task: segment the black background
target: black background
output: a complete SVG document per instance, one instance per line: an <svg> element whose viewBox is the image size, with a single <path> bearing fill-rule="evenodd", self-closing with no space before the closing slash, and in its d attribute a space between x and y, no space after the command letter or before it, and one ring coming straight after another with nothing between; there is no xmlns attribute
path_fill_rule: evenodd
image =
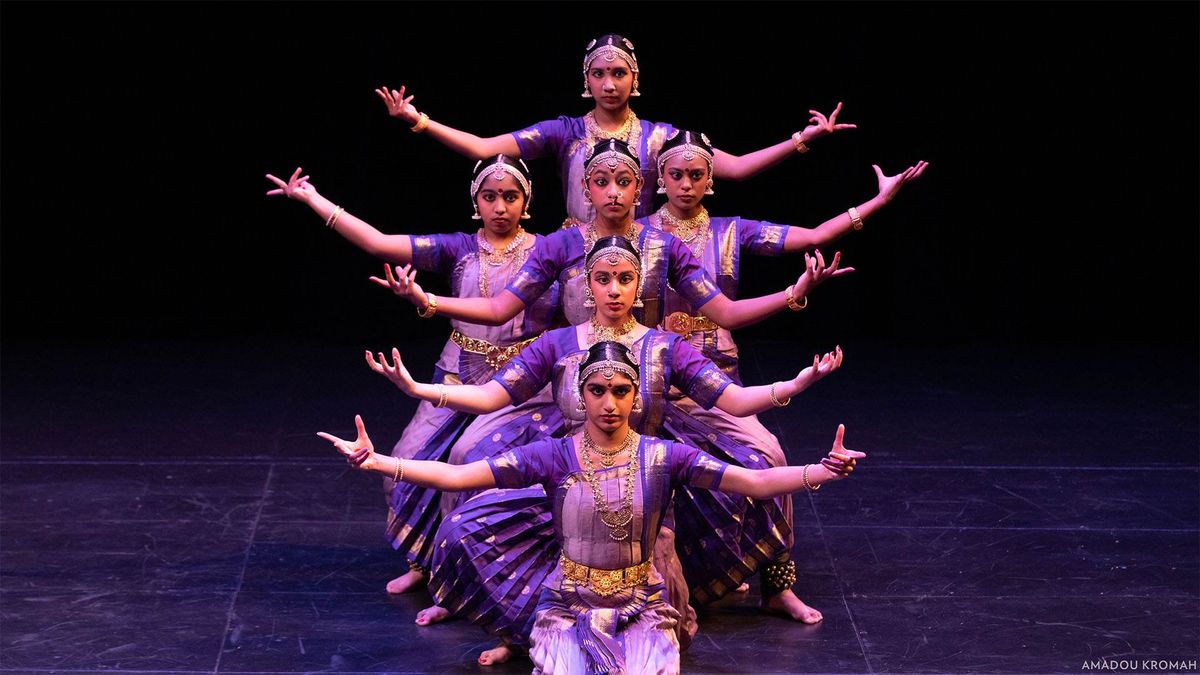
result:
<svg viewBox="0 0 1200 675"><path fill-rule="evenodd" d="M809 107L827 111L844 100L843 120L861 127L814 142L813 150L745 183L720 182L707 204L712 213L812 226L875 194L874 161L891 174L921 158L932 162L924 177L840 246L858 273L818 290L805 316L748 328L747 336L798 329L814 340L876 339L900 344L961 342L1193 344L1197 337L1197 14L1197 3L754 4L315 3L6 3L2 4L2 327L4 340L264 337L376 341L445 333L445 321L420 322L411 307L365 281L380 265L330 232L302 205L264 196L266 171L282 176L301 164L323 194L387 232L431 232L473 228L467 191L472 163L388 117L372 88L408 84L419 109L448 124L486 136L563 114L582 115L580 61L585 43L604 31L622 32L635 42L642 69L638 116L704 131L727 152L743 153L782 140L806 123ZM536 160L532 230L550 232L564 216L555 165ZM743 295L779 290L793 278L798 259L757 260L745 272Z"/></svg>

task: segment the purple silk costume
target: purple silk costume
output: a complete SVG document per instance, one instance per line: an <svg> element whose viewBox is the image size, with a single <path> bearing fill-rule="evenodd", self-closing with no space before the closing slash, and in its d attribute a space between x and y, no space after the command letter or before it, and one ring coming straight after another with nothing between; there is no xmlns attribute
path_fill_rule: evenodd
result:
<svg viewBox="0 0 1200 675"><path fill-rule="evenodd" d="M633 316L644 325L653 327L659 325L669 286L694 306L699 307L719 294L720 290L704 270L703 265L681 241L673 236L652 228L642 227L632 243L638 250L641 261L643 282L642 299L644 308L633 308ZM585 239L585 227L569 227L551 233L510 282L507 289L527 304L540 296L557 280L563 288L563 308L567 321L573 325L583 324L591 319L593 310L584 306L586 279L585 261L588 243Z"/></svg>
<svg viewBox="0 0 1200 675"><path fill-rule="evenodd" d="M636 450L639 469L633 483L633 519L628 527L633 536L621 541L614 541L596 513L594 497L579 465L573 439L554 439L520 447L488 460L498 488L515 488L540 485L549 497L553 534L558 550L577 563L600 569L621 569L649 560L675 487L684 486L711 491L718 487L727 465L697 449L643 435ZM575 675L581 673L677 673L679 669L679 646L674 628L680 614L667 602L663 578L652 565L646 582L603 596L563 575L556 559L539 590L530 641L535 673ZM629 465L597 469L596 478L609 509L619 509ZM485 559L481 564L505 566L499 547L484 547L477 553Z"/></svg>
<svg viewBox="0 0 1200 675"><path fill-rule="evenodd" d="M594 209L582 196L586 149L598 141L587 133L583 117L560 116L556 119L543 121L511 134L518 145L522 159L529 160L552 154L558 161L565 203L569 215L580 222L591 222L594 217ZM631 131L630 138L623 140L636 149L644 180L635 218L651 213L657 181L657 155L667 137L674 131L674 127L668 124L639 120L639 124Z"/></svg>
<svg viewBox="0 0 1200 675"><path fill-rule="evenodd" d="M421 403L393 450L392 456L458 462L467 451L482 439L504 432L515 445L561 431L562 420L547 390L530 397L526 404L479 416ZM415 269L447 275L452 293L459 298L481 297L481 268L492 295L502 289L527 257L545 243L545 237L537 236L525 254L494 265L481 261L475 232L410 236ZM442 495L439 491L384 479L389 507L386 534L394 549L402 552L411 564L426 568L430 567L433 536L441 522L442 514L459 503L458 495ZM525 310L501 326L484 326L452 320L452 327L466 336L501 346L510 346L540 334L553 325L561 292L557 283L527 304ZM433 381L448 384L485 384L497 370L487 363L485 355L468 352L448 340L435 367Z"/></svg>
<svg viewBox="0 0 1200 675"><path fill-rule="evenodd" d="M481 625L490 632L522 643L529 634L536 593L552 570L559 553L543 493L535 489L487 491L457 507L438 531L429 588L440 605ZM695 615L687 601L689 588L702 600L721 596L783 550L790 531L774 502L753 501L749 498L690 488L687 498L676 498L673 512L680 534L676 537L668 522L658 536L654 552L656 569L665 577L668 600L682 616L681 634L686 642L695 633ZM727 376L675 334L651 330L631 345L640 366L638 394L641 410L630 415L630 426L641 433L655 436L663 424L668 404L664 395L674 385L700 406L711 407L731 382ZM493 376L518 405L537 393L550 381L561 414L568 418L568 425L577 426L583 421L574 375L588 353L580 343L578 328L552 329ZM757 470L768 466L755 451L715 432L703 439L714 455ZM512 447L498 448L483 442L465 460L470 461L498 456ZM693 552L688 560L676 558L676 539L681 549Z"/></svg>
<svg viewBox="0 0 1200 675"><path fill-rule="evenodd" d="M737 296L741 253L765 256L778 256L782 254L788 226L736 217L710 217L708 233L699 233L688 245L709 276L715 280L722 293L734 300ZM694 434L690 428L715 429L740 443L760 450L771 467L787 465L785 454L776 436L766 429L757 416L736 417L717 409L707 409L693 401L678 389L672 389L668 396L666 429L674 436L686 438ZM719 328L713 331L696 331L686 338L691 345L719 366L734 382L741 383L738 367L738 348L729 329ZM675 312L695 314L694 305L686 298L668 289L663 312L666 317ZM793 523L791 495L775 498L789 525ZM644 227L661 231L662 223L659 213L637 221ZM793 543L790 536L782 560L787 559ZM688 551L680 551L686 558Z"/></svg>

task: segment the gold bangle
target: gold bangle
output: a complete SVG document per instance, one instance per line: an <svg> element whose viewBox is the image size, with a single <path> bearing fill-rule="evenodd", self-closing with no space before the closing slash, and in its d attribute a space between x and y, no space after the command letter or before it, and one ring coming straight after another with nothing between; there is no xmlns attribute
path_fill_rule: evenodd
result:
<svg viewBox="0 0 1200 675"><path fill-rule="evenodd" d="M329 217L326 222L326 226L332 230L335 226L337 221L344 209L338 205L334 210Z"/></svg>
<svg viewBox="0 0 1200 675"><path fill-rule="evenodd" d="M847 213L850 218L853 229L857 231L863 229L863 221L859 214L858 210L854 207L850 207L847 212Z"/></svg>
<svg viewBox="0 0 1200 675"><path fill-rule="evenodd" d="M392 478L394 483L399 483L403 481L404 475L404 461L402 457L398 458L398 462L395 469L394 469Z"/></svg>
<svg viewBox="0 0 1200 675"><path fill-rule="evenodd" d="M429 116L425 113L421 113L418 120L410 130L415 133L420 133L424 132L428 125L430 120Z"/></svg>
<svg viewBox="0 0 1200 675"><path fill-rule="evenodd" d="M808 490L813 492L818 491L821 487L821 485L813 485L809 482L807 474L810 464L805 464L802 474L802 480L804 487Z"/></svg>
<svg viewBox="0 0 1200 675"><path fill-rule="evenodd" d="M775 390L778 382L773 382L770 388L770 399L775 407L784 407L790 404L792 398L788 398L782 401L777 396Z"/></svg>
<svg viewBox="0 0 1200 675"><path fill-rule="evenodd" d="M437 408L444 408L448 399L448 392L444 384L438 383L436 386L439 392L439 399L435 406Z"/></svg>
<svg viewBox="0 0 1200 675"><path fill-rule="evenodd" d="M423 308L418 308L417 312L420 318L430 318L436 314L438 308L436 296L432 293L427 292L426 295L429 303Z"/></svg>
<svg viewBox="0 0 1200 675"><path fill-rule="evenodd" d="M797 131L791 137L792 142L794 147L797 152L802 154L808 152L810 148L803 142L801 132Z"/></svg>
<svg viewBox="0 0 1200 675"><path fill-rule="evenodd" d="M794 291L795 283L785 289L785 298L788 308L794 311L800 311L806 308L808 303L807 296L803 297L799 303L797 303L794 297Z"/></svg>

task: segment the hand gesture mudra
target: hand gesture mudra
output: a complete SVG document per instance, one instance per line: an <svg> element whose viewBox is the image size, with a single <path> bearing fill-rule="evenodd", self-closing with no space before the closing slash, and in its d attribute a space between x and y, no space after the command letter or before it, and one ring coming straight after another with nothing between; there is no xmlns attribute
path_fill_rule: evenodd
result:
<svg viewBox="0 0 1200 675"><path fill-rule="evenodd" d="M809 112L812 116L809 121L809 125L800 132L800 140L806 143L822 136L841 130L858 128L856 124L838 123L837 118L842 108L842 102L839 102L833 112L827 117L819 111L810 109Z"/></svg>
<svg viewBox="0 0 1200 675"><path fill-rule="evenodd" d="M375 372L384 376L406 394L412 395L416 387L416 383L402 362L398 349L393 347L392 354L393 363L389 363L383 352L378 352L378 361L371 351L365 351L365 356L368 366Z"/></svg>
<svg viewBox="0 0 1200 675"><path fill-rule="evenodd" d="M356 415L355 420L357 431L357 438L353 441L345 440L324 432L317 432L318 436L332 443L335 449L346 458L348 464L356 468L367 470L375 460L373 445L368 435L360 415Z"/></svg>
<svg viewBox="0 0 1200 675"><path fill-rule="evenodd" d="M831 452L819 463L830 473L832 481L847 477L855 468L857 459L865 458L866 454L862 452L850 450L844 447L843 442L845 430L844 425L839 424Z"/></svg>
<svg viewBox="0 0 1200 675"><path fill-rule="evenodd" d="M411 95L405 97L405 87L401 86L399 90L390 89L386 87L377 88L375 91L387 108L389 115L403 120L411 124L415 124L421 116L411 103L415 96Z"/></svg>
<svg viewBox="0 0 1200 675"><path fill-rule="evenodd" d="M801 370L793 380L798 387L797 393L803 391L816 382L833 372L842 365L843 353L840 346L836 346L834 351L822 355L814 355L812 365Z"/></svg>
<svg viewBox="0 0 1200 675"><path fill-rule="evenodd" d="M308 204L311 197L318 194L314 186L308 182L309 176L301 176L302 169L298 167L286 183L272 174L266 174L266 178L275 184L278 188L267 191L265 195L284 195L289 198Z"/></svg>
<svg viewBox="0 0 1200 675"><path fill-rule="evenodd" d="M918 161L916 164L893 176L886 176L878 165L872 165L877 177L880 197L886 202L890 202L905 184L919 178L929 164L924 161Z"/></svg>
<svg viewBox="0 0 1200 675"><path fill-rule="evenodd" d="M390 289L395 295L407 299L419 308L423 308L428 305L428 298L421 286L414 281L418 270L413 268L411 263L403 266L397 265L393 276L391 265L384 263L384 269L385 273L384 278L372 276L368 280L382 287Z"/></svg>
<svg viewBox="0 0 1200 675"><path fill-rule="evenodd" d="M840 268L840 252L836 252L830 264L826 266L825 260L819 249L814 249L812 254L806 252L804 256L805 262L805 272L800 275L793 287L793 296L797 302L804 298L821 283L830 278L837 277L854 272L854 267Z"/></svg>

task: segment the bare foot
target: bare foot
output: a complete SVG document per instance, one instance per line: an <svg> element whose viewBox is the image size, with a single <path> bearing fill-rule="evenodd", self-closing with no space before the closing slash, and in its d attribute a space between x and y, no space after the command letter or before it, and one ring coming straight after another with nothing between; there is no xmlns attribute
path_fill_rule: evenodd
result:
<svg viewBox="0 0 1200 675"><path fill-rule="evenodd" d="M448 610L436 605L435 605L418 612L415 622L417 625L426 626L440 622L447 618L449 614Z"/></svg>
<svg viewBox="0 0 1200 675"><path fill-rule="evenodd" d="M508 644L501 644L493 648L482 652L478 658L479 664L487 666L499 664L507 662L513 656L513 650Z"/></svg>
<svg viewBox="0 0 1200 675"><path fill-rule="evenodd" d="M388 582L386 588L387 592L393 594L402 594L418 588L424 585L425 581L425 577L424 573L418 570L410 570L410 571Z"/></svg>
<svg viewBox="0 0 1200 675"><path fill-rule="evenodd" d="M794 620L807 624L815 624L823 620L823 615L817 610L807 605L796 596L793 591L789 589L764 600L762 606L765 611L772 613L782 614Z"/></svg>

